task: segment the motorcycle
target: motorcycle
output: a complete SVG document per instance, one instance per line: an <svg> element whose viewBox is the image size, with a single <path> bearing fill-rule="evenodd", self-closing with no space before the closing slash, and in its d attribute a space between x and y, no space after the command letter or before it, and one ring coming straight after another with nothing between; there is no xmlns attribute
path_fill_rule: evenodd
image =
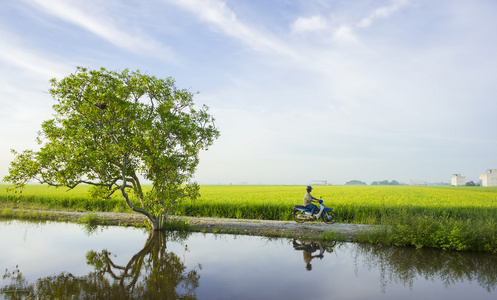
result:
<svg viewBox="0 0 497 300"><path fill-rule="evenodd" d="M336 215L332 208L327 208L324 204L324 200L320 199L319 201L320 207L319 205L319 210L315 215L315 219L311 218L312 217L311 213L311 209L309 209L302 205L295 205L292 212L294 220L298 223L303 223L306 221L312 221L322 219L325 223L330 224L335 223L336 219Z"/></svg>

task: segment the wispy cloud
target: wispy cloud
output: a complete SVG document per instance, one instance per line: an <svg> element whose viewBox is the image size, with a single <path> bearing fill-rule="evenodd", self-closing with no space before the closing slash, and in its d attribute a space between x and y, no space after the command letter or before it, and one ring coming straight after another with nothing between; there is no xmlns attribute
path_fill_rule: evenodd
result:
<svg viewBox="0 0 497 300"><path fill-rule="evenodd" d="M171 49L162 45L157 41L130 28L126 28L125 24L119 24L111 16L112 14L105 10L105 3L98 1L74 1L52 0L34 0L25 2L31 5L38 9L54 16L60 19L85 29L100 37L108 42L126 50L137 53L145 52L160 58L174 61L174 55Z"/></svg>
<svg viewBox="0 0 497 300"><path fill-rule="evenodd" d="M35 78L41 75L45 80L62 75L68 72L68 69L66 65L59 63L45 56L40 56L40 53L29 50L27 46L22 44L22 42L15 36L5 31L0 30L0 47L3 51L0 51L0 60L4 70L7 66L11 66L20 71L30 75L31 77Z"/></svg>
<svg viewBox="0 0 497 300"><path fill-rule="evenodd" d="M343 44L359 44L359 39L355 32L359 29L369 27L378 19L387 18L400 9L409 3L409 0L394 0L390 5L377 8L369 13L357 22L352 21L339 24L338 27L332 20L332 15L329 17L324 17L320 15L314 15L310 17L298 17L290 26L292 32L297 34L313 32L322 32L326 34L332 32L332 37L334 41Z"/></svg>
<svg viewBox="0 0 497 300"><path fill-rule="evenodd" d="M395 0L391 5L382 7L376 9L370 14L366 17L361 20L357 25L359 28L371 26L373 22L377 19L382 18L386 18L404 6L408 4L409 0Z"/></svg>
<svg viewBox="0 0 497 300"><path fill-rule="evenodd" d="M360 43L358 39L355 35L351 26L343 25L341 26L333 32L333 39L338 42L340 43L351 44L355 44Z"/></svg>
<svg viewBox="0 0 497 300"><path fill-rule="evenodd" d="M319 15L316 15L308 18L300 17L292 24L291 25L291 29L293 33L302 33L306 32L319 31L327 28L328 26L327 22L323 17Z"/></svg>
<svg viewBox="0 0 497 300"><path fill-rule="evenodd" d="M275 37L265 32L258 30L239 21L236 15L224 2L216 0L164 0L175 5L196 15L201 20L211 25L218 30L229 36L238 40L247 45L252 49L259 52L270 53L274 53L293 57L297 56L292 49L285 44L281 42Z"/></svg>
<svg viewBox="0 0 497 300"><path fill-rule="evenodd" d="M334 32L333 36L336 41L342 43L354 44L358 44L359 40L355 32L357 29L366 28L372 26L374 22L378 19L383 18L387 18L397 11L403 7L408 4L409 0L394 0L391 5L385 6L375 9L365 17L358 22L354 24L346 25L342 25L337 28Z"/></svg>

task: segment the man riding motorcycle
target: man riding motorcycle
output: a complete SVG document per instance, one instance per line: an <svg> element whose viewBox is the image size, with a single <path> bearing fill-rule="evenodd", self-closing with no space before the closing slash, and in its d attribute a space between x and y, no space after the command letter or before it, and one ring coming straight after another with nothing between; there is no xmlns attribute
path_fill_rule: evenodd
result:
<svg viewBox="0 0 497 300"><path fill-rule="evenodd" d="M311 187L313 186L307 186L306 191L307 191L303 199L303 204L306 208L311 209L311 217L314 221L316 218L314 215L316 211L318 208L316 205L312 204L312 202L319 203L318 199L314 197L310 194L313 188Z"/></svg>

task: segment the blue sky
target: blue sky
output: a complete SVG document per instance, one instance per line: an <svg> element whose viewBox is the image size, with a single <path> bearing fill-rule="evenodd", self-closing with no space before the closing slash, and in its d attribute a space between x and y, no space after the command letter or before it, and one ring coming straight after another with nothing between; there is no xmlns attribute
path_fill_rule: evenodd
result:
<svg viewBox="0 0 497 300"><path fill-rule="evenodd" d="M81 66L114 70L131 69L159 77L174 77L178 87L200 92L195 98L196 103L209 106L222 135L209 150L202 153L195 179L202 184L307 184L319 179L340 185L354 178L369 183L378 180L449 182L453 172L475 181L489 168L497 168L497 2L492 0L380 0L376 1L314 0L234 1L200 0L101 1L91 0L6 0L0 7L0 179L6 175L12 157L10 150L38 149L35 140L42 121L51 118L52 99L48 94L49 78L62 78Z"/></svg>

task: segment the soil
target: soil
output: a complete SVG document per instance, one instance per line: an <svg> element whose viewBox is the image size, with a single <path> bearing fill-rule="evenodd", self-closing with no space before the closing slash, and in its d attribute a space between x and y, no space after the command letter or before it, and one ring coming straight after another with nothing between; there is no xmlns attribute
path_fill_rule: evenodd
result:
<svg viewBox="0 0 497 300"><path fill-rule="evenodd" d="M291 221L255 220L243 219L212 218L204 217L190 217L176 216L175 218L179 220L183 220L199 232L220 233L231 233L262 236L306 237L318 237L330 232L335 237L348 241L353 241L359 233L364 232L377 230L379 226L341 223L327 224L321 221L298 223ZM82 218L87 218L89 214L97 215L101 224L125 226L133 226L146 223L146 217L140 214L130 213L89 212L65 211L48 210L44 211L38 211L47 215L54 220L77 221Z"/></svg>

